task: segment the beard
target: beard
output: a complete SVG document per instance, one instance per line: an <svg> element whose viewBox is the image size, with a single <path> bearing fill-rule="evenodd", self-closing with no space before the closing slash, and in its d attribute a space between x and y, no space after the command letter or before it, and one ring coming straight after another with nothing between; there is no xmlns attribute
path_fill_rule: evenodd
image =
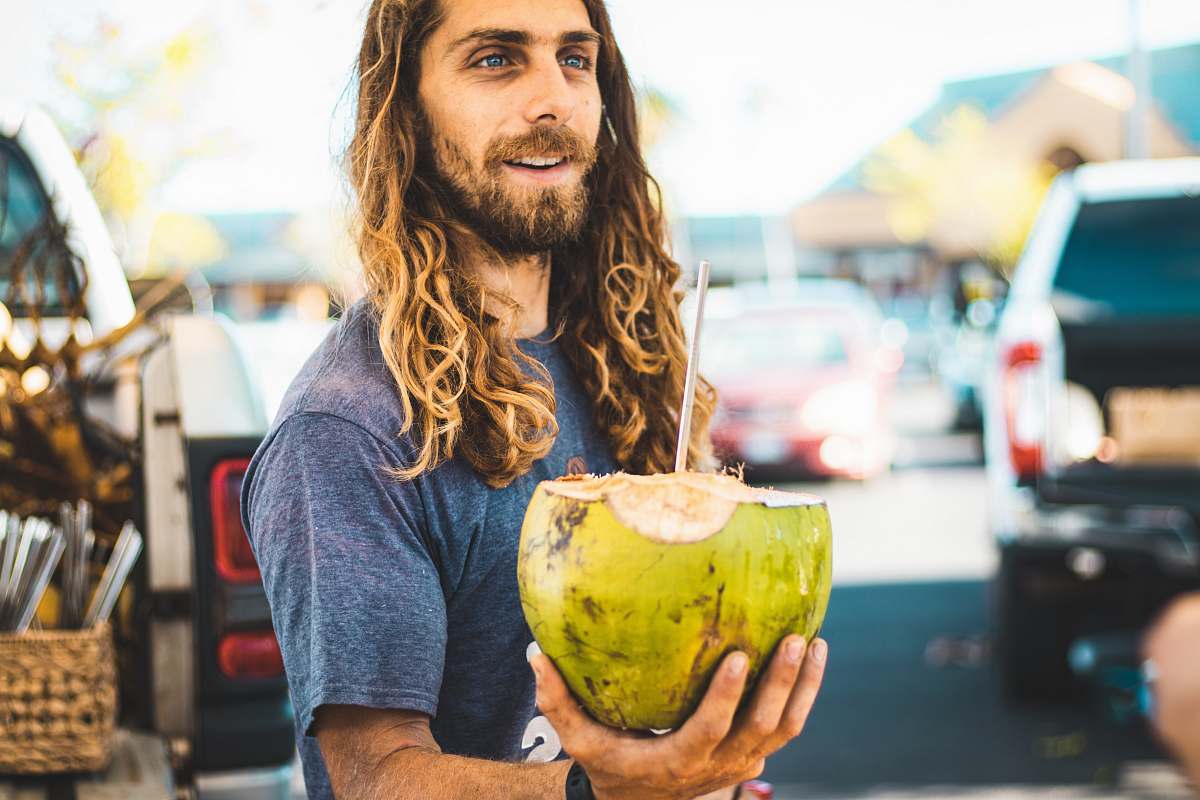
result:
<svg viewBox="0 0 1200 800"><path fill-rule="evenodd" d="M539 254L570 244L578 239L588 215L590 200L586 179L596 160L596 148L570 129L539 127L522 136L493 140L486 149L482 165L477 166L457 143L436 132L427 120L422 120L424 130L421 139L427 143L425 162L432 165L439 186L456 216L502 257L509 258ZM504 177L505 162L552 152L564 156L580 169L580 178L573 183L549 187L515 186Z"/></svg>

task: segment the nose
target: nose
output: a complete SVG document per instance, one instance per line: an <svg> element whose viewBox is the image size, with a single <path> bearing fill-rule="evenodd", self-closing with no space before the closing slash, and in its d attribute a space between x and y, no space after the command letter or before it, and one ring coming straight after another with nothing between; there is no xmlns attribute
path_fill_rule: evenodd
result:
<svg viewBox="0 0 1200 800"><path fill-rule="evenodd" d="M536 66L528 71L528 98L524 112L525 120L530 124L541 124L562 125L570 121L575 111L575 99L567 79L556 57L539 60Z"/></svg>

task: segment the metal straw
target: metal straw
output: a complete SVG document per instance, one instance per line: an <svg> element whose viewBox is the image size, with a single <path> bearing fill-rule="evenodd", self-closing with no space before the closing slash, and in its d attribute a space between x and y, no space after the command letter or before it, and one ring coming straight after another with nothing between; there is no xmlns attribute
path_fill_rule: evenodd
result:
<svg viewBox="0 0 1200 800"><path fill-rule="evenodd" d="M62 598L60 609L60 627L70 629L79 628L82 624L88 584L88 569L89 549L87 544L91 526L91 505L82 499L73 507L67 503L60 505L60 518L64 536L65 554L61 578Z"/></svg>
<svg viewBox="0 0 1200 800"><path fill-rule="evenodd" d="M26 594L32 587L35 567L50 534L50 523L35 517L26 517L20 529L20 544L17 548L17 560L13 562L12 581L8 586L8 594L5 606L5 626L9 631L16 624L18 611L23 607Z"/></svg>
<svg viewBox="0 0 1200 800"><path fill-rule="evenodd" d="M691 422L695 396L700 347L700 339L702 328L706 294L709 282L710 262L701 260L697 284L697 295L696 314L691 339L679 425L675 464L675 472L682 472L686 470L691 434Z"/></svg>
<svg viewBox="0 0 1200 800"><path fill-rule="evenodd" d="M57 569L61 588L58 624L64 628L78 628L83 625L90 578L90 561L95 544L95 535L90 529L93 509L87 501L81 500L76 504L62 503L59 508L60 527L53 526L50 521L34 517L22 519L12 512L0 510L0 631L26 632L34 620L39 606ZM95 616L101 619L107 618L126 579L143 546L141 535L128 522L119 539L105 573L104 592L97 592Z"/></svg>
<svg viewBox="0 0 1200 800"><path fill-rule="evenodd" d="M77 570L75 577L75 596L76 604L74 608L75 620L73 626L78 627L82 624L89 585L88 563L91 552L90 542L95 540L91 533L92 515L92 508L88 501L81 499L76 506L75 532L77 538L75 542L75 555Z"/></svg>
<svg viewBox="0 0 1200 800"><path fill-rule="evenodd" d="M16 564L23 536L22 520L17 515L7 512L0 512L4 514L3 524L4 528L4 545L0 555L0 630L4 629L9 613L11 601L15 596L21 575L16 571Z"/></svg>
<svg viewBox="0 0 1200 800"><path fill-rule="evenodd" d="M93 530L87 529L82 536L82 560L84 572L79 589L78 606L78 627L82 628L89 596L90 584L90 565L95 546L95 536Z"/></svg>
<svg viewBox="0 0 1200 800"><path fill-rule="evenodd" d="M29 589L23 596L15 620L14 631L19 634L25 633L28 629L49 583L52 575L62 556L65 548L63 533L57 529L52 529L39 545L36 555L36 559L31 562L35 567L29 571L30 576Z"/></svg>
<svg viewBox="0 0 1200 800"><path fill-rule="evenodd" d="M11 516L9 522L9 529L8 534L11 542L6 543L6 557L7 561L6 570L8 577L0 603L4 613L0 618L0 626L6 621L7 614L14 600L21 577L21 571L29 546L27 539L27 534L29 530L28 521L23 522L19 517Z"/></svg>
<svg viewBox="0 0 1200 800"><path fill-rule="evenodd" d="M62 562L62 568L60 582L59 626L64 629L74 627L71 623L71 618L74 601L74 593L75 515L75 509L67 502L60 504L59 513L59 522L65 545L65 557Z"/></svg>
<svg viewBox="0 0 1200 800"><path fill-rule="evenodd" d="M109 618L130 571L141 551L144 540L132 522L126 522L118 539L84 619L84 628L90 628Z"/></svg>
<svg viewBox="0 0 1200 800"><path fill-rule="evenodd" d="M0 511L0 620L3 620L9 584L13 577L12 570L20 534L19 519L5 511Z"/></svg>
<svg viewBox="0 0 1200 800"><path fill-rule="evenodd" d="M84 560L86 565L90 565L95 548L95 535L92 530L88 530L84 537ZM87 601L89 585L85 583L83 600ZM85 601L82 605L86 605Z"/></svg>

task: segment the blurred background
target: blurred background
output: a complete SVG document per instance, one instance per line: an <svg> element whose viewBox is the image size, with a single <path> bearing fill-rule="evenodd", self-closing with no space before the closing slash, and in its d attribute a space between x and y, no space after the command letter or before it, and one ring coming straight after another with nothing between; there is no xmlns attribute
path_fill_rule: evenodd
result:
<svg viewBox="0 0 1200 800"><path fill-rule="evenodd" d="M846 0L837 4L775 0L609 0L619 40L640 89L646 156L663 188L676 258L690 270L703 257L714 265L701 368L723 393L713 436L727 463L745 464L748 481L809 490L828 499L835 527L835 589L826 630L834 654L828 682L808 731L767 765L777 797L1187 797L1147 725L1136 641L1165 599L1200 584L1200 399L1200 160L1200 77L1200 7L1192 0ZM360 289L340 165L354 106L349 84L364 13L359 0L123 0L16 3L0 9L0 161L7 160L9 206L41 178L41 214L54 205L54 171L20 121L36 107L65 142L98 208L134 302L183 273L170 305L178 312L225 319L252 423L224 437L248 454L300 364ZM223 494L206 494L213 464L240 463L227 447L200 460L184 430L191 532L171 540L217 568L174 586L155 576L155 530L149 530L142 664L154 689L135 728L165 735L135 741L172 766L178 791L233 798L270 797L282 780L301 792L283 743L256 754L254 742L286 735L270 639L252 639L263 612L236 572L247 550L218 531L241 523L214 498L235 498L240 472L222 470ZM184 643L186 683L169 682L155 641ZM148 472L155 460L135 412L126 430ZM159 614L192 632L171 640ZM188 608L232 602L210 618Z"/></svg>

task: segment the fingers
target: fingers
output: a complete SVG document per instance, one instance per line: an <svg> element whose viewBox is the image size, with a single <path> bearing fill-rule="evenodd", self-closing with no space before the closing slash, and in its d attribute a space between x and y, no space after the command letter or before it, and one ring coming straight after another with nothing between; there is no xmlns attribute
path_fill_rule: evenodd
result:
<svg viewBox="0 0 1200 800"><path fill-rule="evenodd" d="M739 715L738 709L747 681L749 663L745 653L735 652L723 659L694 715L674 734L655 740L630 742L628 735L606 728L586 715L550 659L540 653L529 659L537 680L537 704L561 737L565 749L585 764L602 758L622 760L636 754L635 761L646 761L646 746L663 745L653 760L657 772L673 775L672 765L684 767L689 774L676 776L678 782L694 781L694 769L699 765L725 764L725 778L732 778L743 771L760 772L762 760L800 733L820 690L827 658L827 644L819 638L806 648L801 636L789 636L780 644L747 709Z"/></svg>
<svg viewBox="0 0 1200 800"><path fill-rule="evenodd" d="M765 759L761 758L752 763L750 767L739 776L737 783L740 784L755 780L759 778L765 770Z"/></svg>
<svg viewBox="0 0 1200 800"><path fill-rule="evenodd" d="M686 753L710 753L720 745L730 731L747 679L748 659L744 653L735 652L725 658L716 672L697 710L671 739Z"/></svg>
<svg viewBox="0 0 1200 800"><path fill-rule="evenodd" d="M753 751L763 742L772 737L778 729L786 707L795 687L807 647L802 636L787 636L780 642L766 671L761 677L750 703L742 712L732 744L747 751Z"/></svg>
<svg viewBox="0 0 1200 800"><path fill-rule="evenodd" d="M769 749L761 751L763 755L767 755L779 749L801 733L818 695L822 682L828 655L828 645L823 639L816 639L809 648L797 682L788 701L775 736L768 744Z"/></svg>
<svg viewBox="0 0 1200 800"><path fill-rule="evenodd" d="M827 644L819 638L806 649L802 649L802 662L798 663L791 658L797 651L789 649L799 637L788 637L780 645L768 671L763 677L752 702L742 713L732 735L722 749L723 753L733 756L740 755L753 758L763 758L775 752L800 733L814 704L822 681L827 653Z"/></svg>
<svg viewBox="0 0 1200 800"><path fill-rule="evenodd" d="M807 645L801 636L789 636L780 643L771 665L756 691L754 700L750 708L750 718L748 722L765 737L776 730L795 687L797 677L805 660Z"/></svg>
<svg viewBox="0 0 1200 800"><path fill-rule="evenodd" d="M585 761L589 759L605 736L607 730L599 723L590 718L577 702L560 674L549 658L543 654L539 653L530 657L530 665L534 672L537 685L537 707L551 722L564 744L565 749L578 759Z"/></svg>
<svg viewBox="0 0 1200 800"><path fill-rule="evenodd" d="M1192 630L1200 627L1200 593L1195 593L1176 600L1161 613L1145 638L1142 645L1143 657L1150 658L1163 656L1163 651L1171 647L1172 643L1185 640L1177 634L1187 634Z"/></svg>

